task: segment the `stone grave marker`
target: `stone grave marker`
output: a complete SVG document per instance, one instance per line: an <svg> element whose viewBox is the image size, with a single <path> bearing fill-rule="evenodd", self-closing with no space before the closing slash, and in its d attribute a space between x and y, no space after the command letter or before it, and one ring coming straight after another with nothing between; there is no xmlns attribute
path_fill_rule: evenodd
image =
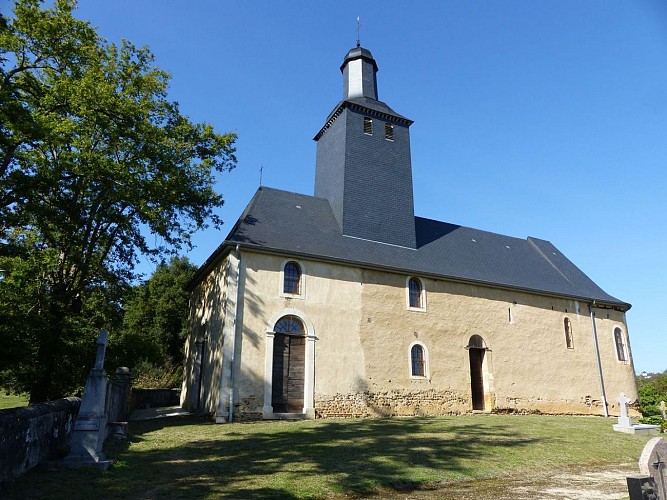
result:
<svg viewBox="0 0 667 500"><path fill-rule="evenodd" d="M663 420L667 420L667 406L665 402L666 401L661 401L659 406Z"/></svg>
<svg viewBox="0 0 667 500"><path fill-rule="evenodd" d="M648 441L644 448L639 460L639 468L642 476L630 477L627 478L628 488L630 495L630 500L667 500L667 471L666 467L667 455L667 442L661 437L655 437Z"/></svg>
<svg viewBox="0 0 667 500"><path fill-rule="evenodd" d="M659 427L654 425L644 424L634 424L628 414L628 410L627 405L630 401L622 391L617 399L620 409L620 413L617 424L612 425L615 431L633 434L642 433L655 434L659 433Z"/></svg>
<svg viewBox="0 0 667 500"><path fill-rule="evenodd" d="M104 369L104 363L108 334L107 330L101 330L97 342L97 348L95 364L90 372L85 385L79 413L76 419L72 436L71 452L64 460L65 464L71 466L89 466L106 469L111 465L112 461L106 459L102 449L106 436L107 417L105 412L107 384L107 379Z"/></svg>

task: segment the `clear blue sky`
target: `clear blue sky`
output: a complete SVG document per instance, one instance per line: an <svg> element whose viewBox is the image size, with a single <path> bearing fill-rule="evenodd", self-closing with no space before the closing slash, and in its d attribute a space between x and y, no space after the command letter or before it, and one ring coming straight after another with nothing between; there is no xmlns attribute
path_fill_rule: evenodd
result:
<svg viewBox="0 0 667 500"><path fill-rule="evenodd" d="M411 130L416 215L519 237L533 236L549 240L607 292L634 305L627 317L636 372L667 370L667 345L665 325L667 266L667 4L660 0L607 1L399 1L276 2L270 1L80 0L78 15L98 26L102 36L117 44L122 37L151 48L159 66L172 74L171 96L193 120L210 122L220 131L238 131L238 169L220 177L218 186L227 203L221 212L226 226L200 234L189 257L198 266L218 246L258 187L260 165L264 166L263 185L309 194L313 193L315 154L313 137L343 93L339 66L346 52L356 44L356 17L361 16L361 42L377 59L379 98L415 122Z"/></svg>

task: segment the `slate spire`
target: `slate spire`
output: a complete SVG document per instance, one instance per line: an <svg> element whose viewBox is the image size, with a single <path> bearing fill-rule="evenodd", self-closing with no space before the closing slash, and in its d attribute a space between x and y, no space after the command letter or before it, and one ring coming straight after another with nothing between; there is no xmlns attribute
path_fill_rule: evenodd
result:
<svg viewBox="0 0 667 500"><path fill-rule="evenodd" d="M340 68L343 75L343 100L335 107L314 139L317 143L315 196L328 199L343 235L411 248L416 248L412 176L409 130L412 121L400 115L378 99L377 78L378 67L370 51L362 47L355 47L348 52Z"/></svg>

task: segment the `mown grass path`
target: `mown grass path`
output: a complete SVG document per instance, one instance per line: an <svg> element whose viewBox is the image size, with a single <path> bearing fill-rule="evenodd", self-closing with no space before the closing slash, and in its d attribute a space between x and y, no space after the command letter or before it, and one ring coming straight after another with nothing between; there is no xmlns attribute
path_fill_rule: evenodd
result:
<svg viewBox="0 0 667 500"><path fill-rule="evenodd" d="M297 499L368 496L379 493L408 492L446 486L447 482L494 477L543 474L579 466L591 467L636 462L648 437L632 436L611 431L612 419L592 417L509 416L476 416L265 422L217 425L192 417L131 423L129 443L109 445L106 455L119 461L107 472L62 469L56 464L35 470L0 492L2 498L71 498L92 499L223 498L246 499L272 498Z"/></svg>

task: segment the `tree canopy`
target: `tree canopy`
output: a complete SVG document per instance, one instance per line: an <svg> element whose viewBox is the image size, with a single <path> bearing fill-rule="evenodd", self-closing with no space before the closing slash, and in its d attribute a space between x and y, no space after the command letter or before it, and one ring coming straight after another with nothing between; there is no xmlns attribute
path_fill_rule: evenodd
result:
<svg viewBox="0 0 667 500"><path fill-rule="evenodd" d="M222 196L214 190L215 174L235 167L234 133L218 134L211 125L191 122L167 96L170 76L156 66L149 48L138 48L124 40L119 47L102 39L91 25L74 17L75 0L57 0L47 9L37 0L16 0L11 17L0 17L0 296L0 339L14 347L0 356L0 382L6 387L31 391L31 402L61 396L74 387L59 370L60 358L81 351L81 341L93 339L98 327L117 321L112 305L136 276L134 270L141 255L158 260L190 247L193 232L222 222L215 210L223 204ZM107 305L103 308L90 309L97 300Z"/></svg>

